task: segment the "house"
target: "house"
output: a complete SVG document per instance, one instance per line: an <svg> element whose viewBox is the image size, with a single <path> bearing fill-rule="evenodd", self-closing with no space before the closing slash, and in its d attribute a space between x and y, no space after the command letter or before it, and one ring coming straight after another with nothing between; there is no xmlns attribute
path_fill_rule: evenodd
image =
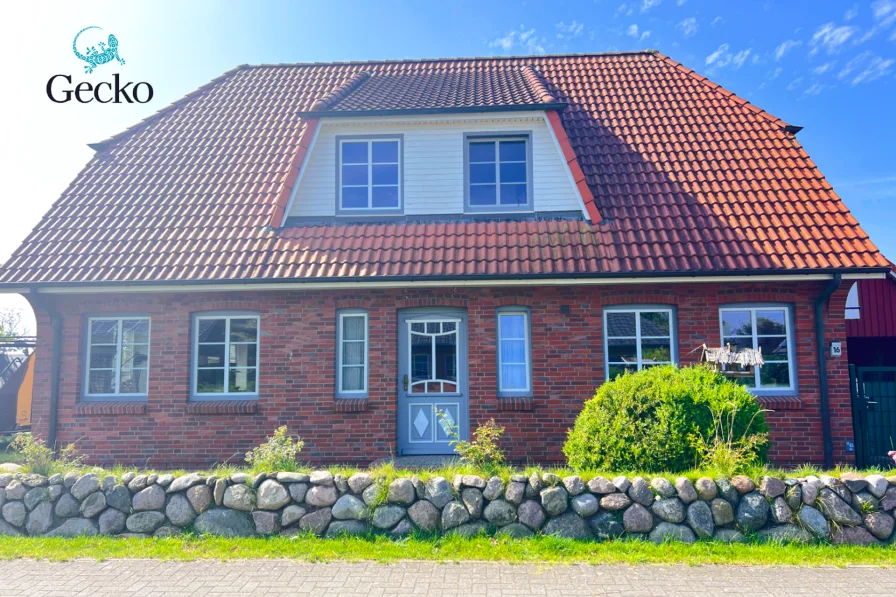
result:
<svg viewBox="0 0 896 597"><path fill-rule="evenodd" d="M236 459L283 424L304 438L310 460L364 463L394 454L448 454L451 425L464 437L489 417L506 427L505 445L514 461L558 462L566 435L582 405L608 377L654 364L698 362L702 345L762 348L766 364L745 382L769 412L776 464L852 462L854 437L847 352L829 357L831 343L846 340L845 300L852 282L883 279L889 270L884 258L799 144L796 127L774 117L657 51L605 54L242 66L226 73L131 128L93 146L97 153L0 271L2 290L24 294L36 310L43 354L35 369L34 430L51 441L74 442L94 461L184 466Z"/></svg>

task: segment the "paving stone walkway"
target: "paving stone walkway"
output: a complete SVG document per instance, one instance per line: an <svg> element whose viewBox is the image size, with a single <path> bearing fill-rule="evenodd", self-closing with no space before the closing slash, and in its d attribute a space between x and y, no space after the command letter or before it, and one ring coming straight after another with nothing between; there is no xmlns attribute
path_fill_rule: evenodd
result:
<svg viewBox="0 0 896 597"><path fill-rule="evenodd" d="M896 581L896 568L761 568L716 566L694 567L646 566L540 566L481 563L446 564L423 562L404 562L392 564L360 563L307 563L276 560L165 562L150 560L80 561L54 563L29 561L0 561L0 583L3 595L28 597L73 596L198 596L301 595L353 597L358 596L472 597L554 596L572 597L596 595L670 597L700 595L748 596L753 597L814 595L893 597Z"/></svg>

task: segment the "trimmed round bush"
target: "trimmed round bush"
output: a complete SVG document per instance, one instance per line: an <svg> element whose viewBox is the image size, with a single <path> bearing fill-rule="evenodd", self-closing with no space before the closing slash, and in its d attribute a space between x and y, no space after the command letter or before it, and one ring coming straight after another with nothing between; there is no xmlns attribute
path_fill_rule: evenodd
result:
<svg viewBox="0 0 896 597"><path fill-rule="evenodd" d="M696 446L702 436L707 442L732 439L736 440L753 434L767 434L768 428L762 411L752 394L736 383L705 367L679 368L672 366L659 366L620 376L600 386L593 399L587 401L568 435L564 450L570 466L579 470L590 469L619 471L678 472L701 466L700 453ZM764 444L755 448L749 456L755 462L764 461L768 446ZM716 427L722 421L721 433Z"/></svg>

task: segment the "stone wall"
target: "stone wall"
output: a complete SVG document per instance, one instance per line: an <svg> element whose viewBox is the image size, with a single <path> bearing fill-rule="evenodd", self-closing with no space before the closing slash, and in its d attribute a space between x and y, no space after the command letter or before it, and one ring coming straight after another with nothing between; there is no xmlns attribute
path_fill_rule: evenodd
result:
<svg viewBox="0 0 896 597"><path fill-rule="evenodd" d="M758 487L748 478L686 480L594 477L586 482L579 476L561 478L554 474L513 475L508 481L471 475L429 478L425 483L411 475L387 483L361 471L348 478L322 470L308 474L284 472L250 476L241 472L225 479L193 473L182 476L126 473L121 479L96 473L70 473L45 477L20 473L0 475L0 535L61 536L93 535L146 536L174 535L186 529L202 534L241 536L311 533L323 536L378 533L400 537L416 531L470 535L482 532L519 537L540 533L585 540L631 537L660 542L667 538L688 542L708 538L726 542L747 540L750 536L793 541L831 540L835 542L867 545L893 541L896 477L847 475L837 478L826 476L782 480L764 476Z"/></svg>

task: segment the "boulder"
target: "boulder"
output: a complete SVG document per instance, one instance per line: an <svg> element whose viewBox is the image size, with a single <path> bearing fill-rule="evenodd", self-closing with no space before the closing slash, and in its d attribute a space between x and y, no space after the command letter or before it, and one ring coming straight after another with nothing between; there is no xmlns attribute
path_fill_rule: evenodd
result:
<svg viewBox="0 0 896 597"><path fill-rule="evenodd" d="M126 529L126 515L122 512L114 508L109 508L102 513L98 519L99 532L103 535L117 535Z"/></svg>
<svg viewBox="0 0 896 597"><path fill-rule="evenodd" d="M717 491L719 496L729 502L732 506L736 506L739 500L740 495L738 491L727 478L718 478L716 481Z"/></svg>
<svg viewBox="0 0 896 597"><path fill-rule="evenodd" d="M717 529L712 540L727 543L737 543L746 542L747 540L746 535L735 529Z"/></svg>
<svg viewBox="0 0 896 597"><path fill-rule="evenodd" d="M517 539L531 537L534 532L524 525L519 523L512 523L500 528L495 535L499 536Z"/></svg>
<svg viewBox="0 0 896 597"><path fill-rule="evenodd" d="M676 498L664 498L654 502L651 508L654 514L664 521L672 523L680 523L684 521L686 515L684 507L680 500Z"/></svg>
<svg viewBox="0 0 896 597"><path fill-rule="evenodd" d="M440 522L441 512L430 502L423 499L412 504L408 510L408 516L415 525L422 530L428 532L432 532L438 529Z"/></svg>
<svg viewBox="0 0 896 597"><path fill-rule="evenodd" d="M465 487L472 487L481 490L485 488L486 484L486 480L481 477L477 475L464 475L462 479L462 485Z"/></svg>
<svg viewBox="0 0 896 597"><path fill-rule="evenodd" d="M577 475L563 477L562 483L569 495L574 496L582 494L585 490L585 484L581 477Z"/></svg>
<svg viewBox="0 0 896 597"><path fill-rule="evenodd" d="M310 483L310 475L305 473L295 472L285 472L278 472L275 477L277 481L282 484L299 483ZM366 473L359 473L359 475L366 475Z"/></svg>
<svg viewBox="0 0 896 597"><path fill-rule="evenodd" d="M303 503L308 490L308 484L304 483L293 483L288 486L288 489L291 499L297 503Z"/></svg>
<svg viewBox="0 0 896 597"><path fill-rule="evenodd" d="M765 476L761 478L759 492L767 498L772 499L782 496L786 492L787 488L784 482L776 477Z"/></svg>
<svg viewBox="0 0 896 597"><path fill-rule="evenodd" d="M46 537L66 537L91 536L97 535L99 531L96 523L91 520L84 518L72 518L65 521L59 526L52 530L46 533Z"/></svg>
<svg viewBox="0 0 896 597"><path fill-rule="evenodd" d="M543 508L536 500L526 500L517 508L517 516L520 522L532 530L538 530L544 523L547 517Z"/></svg>
<svg viewBox="0 0 896 597"><path fill-rule="evenodd" d="M695 501L688 506L686 518L687 522L698 538L711 538L714 532L714 518L710 506L704 501Z"/></svg>
<svg viewBox="0 0 896 597"><path fill-rule="evenodd" d="M292 505L285 507L281 514L281 523L282 527L288 527L299 521L307 512L305 508L297 505Z"/></svg>
<svg viewBox="0 0 896 597"><path fill-rule="evenodd" d="M14 480L14 476L9 473L0 473L0 488L5 488L8 484Z"/></svg>
<svg viewBox="0 0 896 597"><path fill-rule="evenodd" d="M255 529L255 533L259 535L270 535L279 533L280 529L280 525L279 516L277 512L258 510L252 512L252 518Z"/></svg>
<svg viewBox="0 0 896 597"><path fill-rule="evenodd" d="M779 496L775 498L770 507L772 518L775 523L780 525L784 525L792 523L793 513L791 509L786 502L784 498Z"/></svg>
<svg viewBox="0 0 896 597"><path fill-rule="evenodd" d="M877 539L884 540L889 539L893 532L894 526L894 518L889 514L882 512L874 512L865 515L864 520L864 525Z"/></svg>
<svg viewBox="0 0 896 597"><path fill-rule="evenodd" d="M589 520L589 525L595 537L600 540L609 540L623 535L626 529L620 521L620 514L612 512L601 512Z"/></svg>
<svg viewBox="0 0 896 597"><path fill-rule="evenodd" d="M346 494L338 498L332 508L332 516L338 520L364 520L368 515L368 508L362 500L355 496L350 494ZM317 489L318 487L312 488Z"/></svg>
<svg viewBox="0 0 896 597"><path fill-rule="evenodd" d="M215 482L212 493L215 504L219 507L223 505L223 499L227 486L227 481L224 479L217 479Z"/></svg>
<svg viewBox="0 0 896 597"><path fill-rule="evenodd" d="M334 505L338 498L338 493L334 485L314 485L307 493L305 497L305 502L311 506L322 507L326 507Z"/></svg>
<svg viewBox="0 0 896 597"><path fill-rule="evenodd" d="M26 522L28 514L27 510L21 501L14 501L4 504L0 511L4 520L11 525L18 527L24 526Z"/></svg>
<svg viewBox="0 0 896 597"><path fill-rule="evenodd" d="M50 529L54 522L53 513L53 505L49 502L44 502L39 504L29 513L26 524L26 528L28 535L32 536L45 534Z"/></svg>
<svg viewBox="0 0 896 597"><path fill-rule="evenodd" d="M603 495L616 492L617 490L615 485L609 480L602 476L598 476L593 478L587 483L589 490L591 493Z"/></svg>
<svg viewBox="0 0 896 597"><path fill-rule="evenodd" d="M695 484L695 488L700 498L701 499L709 501L715 499L718 494L718 490L715 481L706 477L698 478Z"/></svg>
<svg viewBox="0 0 896 597"><path fill-rule="evenodd" d="M888 483L885 477L879 474L873 474L866 477L865 479L868 485L867 490L875 497L879 499L883 498L888 488Z"/></svg>
<svg viewBox="0 0 896 597"><path fill-rule="evenodd" d="M134 511L154 511L161 510L165 504L166 494L164 489L157 485L152 485L134 494L132 501L132 507Z"/></svg>
<svg viewBox="0 0 896 597"><path fill-rule="evenodd" d="M195 519L197 515L189 501L184 494L179 493L172 495L165 509L165 513L170 523L176 526L181 527L188 525Z"/></svg>
<svg viewBox="0 0 896 597"><path fill-rule="evenodd" d="M135 475L127 484L128 489L133 493L136 493L145 489L148 485L147 479L147 475Z"/></svg>
<svg viewBox="0 0 896 597"><path fill-rule="evenodd" d="M769 505L765 498L757 492L753 491L745 494L738 505L736 511L735 518L738 525L742 530L749 531L755 531L763 527L767 523L769 512Z"/></svg>
<svg viewBox="0 0 896 597"><path fill-rule="evenodd" d="M175 479L174 475L170 474L162 474L157 479L156 483L164 488L168 487L172 484ZM103 491L112 487L115 483L115 478L110 476L105 478L103 482ZM106 481L108 478L110 481L109 485L110 486L106 487Z"/></svg>
<svg viewBox="0 0 896 597"><path fill-rule="evenodd" d="M106 494L106 499L107 505L123 512L129 513L132 505L132 501L130 492L126 486L120 484L112 487Z"/></svg>
<svg viewBox="0 0 896 597"><path fill-rule="evenodd" d="M833 544L844 544L865 546L878 544L881 542L876 538L866 529L858 527L843 526L837 528L833 531L832 540Z"/></svg>
<svg viewBox="0 0 896 597"><path fill-rule="evenodd" d="M379 529L389 529L394 527L405 518L406 511L403 507L396 505L382 505L375 508L371 521L372 525Z"/></svg>
<svg viewBox="0 0 896 597"><path fill-rule="evenodd" d="M623 493L627 492L627 491L630 486L630 482L626 476L621 475L616 477L612 480L612 484L616 487L617 491Z"/></svg>
<svg viewBox="0 0 896 597"><path fill-rule="evenodd" d="M596 497L589 493L584 493L574 497L571 501L571 506L574 511L581 516L587 518L597 513L599 507L599 503Z"/></svg>
<svg viewBox="0 0 896 597"><path fill-rule="evenodd" d="M351 491L357 494L361 493L374 482L372 477L369 473L359 472L348 478L348 484Z"/></svg>
<svg viewBox="0 0 896 597"><path fill-rule="evenodd" d="M441 477L433 477L426 482L425 487L425 498L438 508L442 508L448 504L453 498L452 488L445 478Z"/></svg>
<svg viewBox="0 0 896 597"><path fill-rule="evenodd" d="M667 479L663 477L654 477L650 483L651 488L656 492L656 494L664 498L670 498L676 495L676 491L672 483Z"/></svg>
<svg viewBox="0 0 896 597"><path fill-rule="evenodd" d="M21 465L14 463L0 463L0 472L9 473L15 473L21 471L23 467Z"/></svg>
<svg viewBox="0 0 896 597"><path fill-rule="evenodd" d="M814 506L817 499L819 489L816 485L807 483L802 483L800 487L802 494L802 501L804 505Z"/></svg>
<svg viewBox="0 0 896 597"><path fill-rule="evenodd" d="M0 519L0 536L13 536L15 537L22 536L22 532L2 519Z"/></svg>
<svg viewBox="0 0 896 597"><path fill-rule="evenodd" d="M819 510L811 506L803 505L797 513L796 516L800 524L818 538L826 538L830 536L831 529L829 522Z"/></svg>
<svg viewBox="0 0 896 597"><path fill-rule="evenodd" d="M813 535L805 529L799 526L791 524L781 524L769 528L761 529L757 533L757 537L762 540L789 543L806 543L812 541Z"/></svg>
<svg viewBox="0 0 896 597"><path fill-rule="evenodd" d="M56 504L54 511L56 515L61 518L72 518L80 515L80 503L73 497L67 493L62 495Z"/></svg>
<svg viewBox="0 0 896 597"><path fill-rule="evenodd" d="M820 479L823 487L821 488L819 494L825 488L829 489L847 503L850 503L852 499L851 491L849 489L841 480L829 475L821 475Z"/></svg>
<svg viewBox="0 0 896 597"><path fill-rule="evenodd" d="M381 490L381 486L377 484L373 484L364 490L361 495L362 499L368 507L372 507L380 503Z"/></svg>
<svg viewBox="0 0 896 597"><path fill-rule="evenodd" d="M95 492L87 497L81 504L80 509L81 515L85 518L92 518L100 514L105 509L107 504L105 496L102 492Z"/></svg>
<svg viewBox="0 0 896 597"><path fill-rule="evenodd" d="M626 531L630 533L646 533L653 529L653 516L644 506L639 503L635 503L626 509L623 515L623 525Z"/></svg>
<svg viewBox="0 0 896 597"><path fill-rule="evenodd" d="M6 499L12 501L19 500L23 500L29 488L17 480L13 480L6 486Z"/></svg>
<svg viewBox="0 0 896 597"><path fill-rule="evenodd" d="M230 485L225 489L223 500L223 505L228 508L247 512L253 510L255 506L255 494L253 489L249 486L245 484Z"/></svg>
<svg viewBox="0 0 896 597"><path fill-rule="evenodd" d="M720 526L732 523L734 520L734 512L730 503L722 498L716 498L711 501L711 508L714 524Z"/></svg>
<svg viewBox="0 0 896 597"><path fill-rule="evenodd" d="M34 509L39 503L52 501L50 499L50 492L48 488L38 486L27 491L23 500L26 507L29 511Z"/></svg>
<svg viewBox="0 0 896 597"><path fill-rule="evenodd" d="M334 520L329 526L325 534L326 537L353 536L361 536L370 533L370 527L364 522L356 520Z"/></svg>
<svg viewBox="0 0 896 597"><path fill-rule="evenodd" d="M501 478L496 476L490 478L487 482L482 494L485 499L491 501L499 498L502 496L504 488L504 484Z"/></svg>
<svg viewBox="0 0 896 597"><path fill-rule="evenodd" d="M189 503L196 514L200 514L205 511L210 507L212 499L212 493L210 489L207 485L197 485L188 489L185 494Z"/></svg>
<svg viewBox="0 0 896 597"><path fill-rule="evenodd" d="M255 525L252 517L244 511L223 508L209 509L197 517L193 526L197 533L229 537L248 537L255 535Z"/></svg>
<svg viewBox="0 0 896 597"><path fill-rule="evenodd" d="M868 512L880 510L880 501L867 491L861 491L853 494L851 504L854 510L861 512Z"/></svg>
<svg viewBox="0 0 896 597"><path fill-rule="evenodd" d="M784 499L791 510L798 510L802 504L802 490L801 485L797 484L788 488L785 494Z"/></svg>
<svg viewBox="0 0 896 597"><path fill-rule="evenodd" d="M470 514L472 518L479 518L482 514L484 503L482 492L478 489L471 487L465 487L461 492L461 499Z"/></svg>
<svg viewBox="0 0 896 597"><path fill-rule="evenodd" d="M290 503L290 496L285 487L276 481L268 479L262 482L257 490L256 497L256 503L258 508L264 510L277 510Z"/></svg>
<svg viewBox="0 0 896 597"><path fill-rule="evenodd" d="M568 495L566 490L560 486L545 487L541 492L541 502L543 507L550 516L558 516L567 510L568 504Z"/></svg>
<svg viewBox="0 0 896 597"><path fill-rule="evenodd" d="M23 484L30 488L39 487L45 487L48 483L47 478L41 475L37 474L27 474L23 476L22 475L21 480Z"/></svg>
<svg viewBox="0 0 896 597"><path fill-rule="evenodd" d="M577 539L587 539L593 537L591 532L583 518L573 512L567 512L559 516L549 519L543 528L544 535L552 535L566 538Z"/></svg>
<svg viewBox="0 0 896 597"><path fill-rule="evenodd" d="M250 479L249 475L245 473L236 473L230 476L230 483L240 485L248 483Z"/></svg>
<svg viewBox="0 0 896 597"><path fill-rule="evenodd" d="M475 521L462 524L447 531L446 535L455 535L468 538L483 534L487 532L487 524L481 521Z"/></svg>
<svg viewBox="0 0 896 597"><path fill-rule="evenodd" d="M892 486L888 488L883 497L880 501L880 506L881 510L888 511L896 509L896 486Z"/></svg>
<svg viewBox="0 0 896 597"><path fill-rule="evenodd" d="M416 493L414 485L410 479L406 478L400 478L392 481L388 486L387 501L394 504L409 505L413 503L416 499Z"/></svg>
<svg viewBox="0 0 896 597"><path fill-rule="evenodd" d="M625 493L611 493L603 496L600 500L599 504L601 509L611 511L618 511L623 510L629 506L632 502L630 498Z"/></svg>
<svg viewBox="0 0 896 597"><path fill-rule="evenodd" d="M441 516L441 522L442 530L448 530L470 521L470 516L464 505L458 502L451 501L443 508Z"/></svg>
<svg viewBox="0 0 896 597"><path fill-rule="evenodd" d="M340 494L340 495L349 492L350 488L348 484L347 480L344 475L340 474L336 474L334 477L334 485Z"/></svg>
<svg viewBox="0 0 896 597"><path fill-rule="evenodd" d="M66 491L61 484L53 484L48 487L49 497L50 495L50 501L54 502Z"/></svg>
<svg viewBox="0 0 896 597"><path fill-rule="evenodd" d="M194 486L205 482L205 478L197 473L192 473L174 479L167 488L167 493L174 493L184 491Z"/></svg>
<svg viewBox="0 0 896 597"><path fill-rule="evenodd" d="M512 481L505 487L504 496L505 501L514 505L519 505L526 497L526 491L527 487L526 483L516 481ZM528 486L534 490L534 486Z"/></svg>
<svg viewBox="0 0 896 597"><path fill-rule="evenodd" d="M320 470L311 472L309 479L311 484L316 485L333 487L335 486L333 474L326 470Z"/></svg>
<svg viewBox="0 0 896 597"><path fill-rule="evenodd" d="M142 511L131 515L126 520L126 528L133 533L152 533L164 524L166 520L164 513L156 511Z"/></svg>
<svg viewBox="0 0 896 597"><path fill-rule="evenodd" d="M739 475L732 477L731 484L741 496L753 492L756 488L755 483L748 477L744 475Z"/></svg>
<svg viewBox="0 0 896 597"><path fill-rule="evenodd" d="M850 526L858 526L862 524L862 517L845 501L835 491L828 487L821 490L817 499L818 509L829 519L833 522L839 525Z"/></svg>
<svg viewBox="0 0 896 597"><path fill-rule="evenodd" d="M500 527L505 526L517 520L517 512L515 508L504 500L496 500L489 503L485 508L483 512L483 517L490 523ZM558 487L550 489L562 489ZM550 491L548 489L543 491Z"/></svg>
<svg viewBox="0 0 896 597"><path fill-rule="evenodd" d="M866 490L869 484L865 477L860 474L852 472L848 472L841 474L840 481L852 492L858 492Z"/></svg>
<svg viewBox="0 0 896 597"><path fill-rule="evenodd" d="M654 500L654 496L646 480L642 477L638 476L633 479L627 493L630 498L635 502L644 506L651 506Z"/></svg>
<svg viewBox="0 0 896 597"><path fill-rule="evenodd" d="M651 542L658 544L667 541L676 541L686 543L694 543L696 538L692 530L684 525L675 524L668 522L661 522L649 533L648 537Z"/></svg>
<svg viewBox="0 0 896 597"><path fill-rule="evenodd" d="M678 498L686 505L690 504L699 498L691 481L685 477L677 477L674 484L677 492Z"/></svg>

